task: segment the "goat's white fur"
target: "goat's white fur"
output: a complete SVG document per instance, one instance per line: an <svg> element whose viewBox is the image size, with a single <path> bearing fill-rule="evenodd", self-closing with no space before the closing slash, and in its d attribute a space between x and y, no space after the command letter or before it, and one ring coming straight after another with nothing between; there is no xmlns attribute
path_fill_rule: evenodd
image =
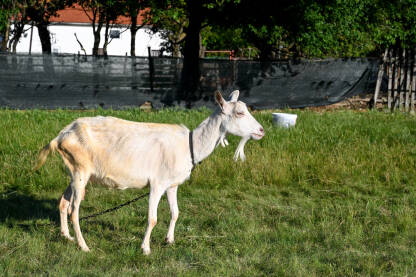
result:
<svg viewBox="0 0 416 277"><path fill-rule="evenodd" d="M57 137L42 149L39 155L38 168L45 162L49 153L56 150L61 156L70 173L71 182L63 194L59 205L61 225L61 232L66 238L73 240L69 232L67 218L69 214L73 223L76 239L82 250L90 251L81 233L79 222L79 209L81 201L84 197L86 184L90 180L100 182L108 186L120 189L133 188L142 188L149 184L150 188L148 219L148 224L142 245L144 254L150 254L150 235L157 221L157 209L160 198L166 192L171 212L171 219L166 239L168 243L173 243L175 224L179 214L177 202L177 190L179 185L189 178L193 167L190 151L189 138L189 130L183 125L132 122L112 117L79 118L64 128ZM215 95L219 107L193 131L193 146L195 163L200 162L213 152L218 144L228 144L225 137L228 132L242 137L245 143L250 137L254 139L261 139L264 134L262 127L248 111L245 104L237 100L239 92L235 90L231 95L232 101L226 102L218 91ZM245 144L240 143L239 148L240 157L244 160L244 152L240 149Z"/></svg>

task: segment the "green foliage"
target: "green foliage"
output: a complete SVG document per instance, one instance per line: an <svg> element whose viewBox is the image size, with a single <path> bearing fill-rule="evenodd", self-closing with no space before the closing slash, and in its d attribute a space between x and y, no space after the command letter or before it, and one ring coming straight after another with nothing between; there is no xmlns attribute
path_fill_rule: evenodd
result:
<svg viewBox="0 0 416 277"><path fill-rule="evenodd" d="M117 11L118 9L118 14L121 15L125 14L131 17L137 18L139 15L143 15L143 24L148 24L147 20L148 12L145 12L147 7L148 9L150 6L151 1L145 0L126 0L125 2L121 1L114 1L118 3Z"/></svg>
<svg viewBox="0 0 416 277"><path fill-rule="evenodd" d="M9 26L11 17L17 14L18 10L17 4L17 0L2 0L0 4L0 34L4 34Z"/></svg>
<svg viewBox="0 0 416 277"><path fill-rule="evenodd" d="M237 51L241 48L246 48L250 46L247 42L242 36L242 28L229 28L213 25L215 26L208 26L203 29L201 33L201 45L205 46L207 50L233 50Z"/></svg>
<svg viewBox="0 0 416 277"><path fill-rule="evenodd" d="M27 12L29 17L37 24L49 24L49 20L51 16L56 16L58 11L65 8L65 6L70 5L75 1L72 0L27 0L26 3L25 8L27 8Z"/></svg>
<svg viewBox="0 0 416 277"><path fill-rule="evenodd" d="M415 47L416 43L416 32L414 28L416 21L416 0L396 0L392 1L382 0L373 2L372 11L374 14L374 38L377 44L385 47L388 46L395 45L407 48Z"/></svg>
<svg viewBox="0 0 416 277"><path fill-rule="evenodd" d="M342 1L330 1L324 5L320 5L316 3L312 3L306 7L300 32L296 40L306 57L325 57L330 56L334 57L347 56L365 56L372 52L376 46L372 39L369 20L366 16L371 1L364 0L358 1L354 0L348 1Z"/></svg>
<svg viewBox="0 0 416 277"><path fill-rule="evenodd" d="M193 129L210 114L208 110L162 110L149 113L135 109L123 111L102 110L90 111L22 111L0 110L0 123L0 177L0 271L1 275L106 276L370 276L414 276L416 267L416 220L416 192L414 188L416 159L416 125L412 116L396 113L338 111L334 112L288 111L299 115L296 127L288 130L273 127L270 112L258 112L253 115L265 127L266 135L261 141L249 141L245 148L247 159L245 163L232 161L232 155L240 139L229 136L230 145L226 148L220 147L193 171L191 179L179 187L178 195L180 214L177 224L174 245L165 245L163 241L169 224L170 215L166 197L162 198L158 211L158 223L152 234L152 255L143 257L140 246L147 222L147 201L143 200L112 213L81 224L84 236L93 252L82 253L75 244L61 238L58 225L42 226L36 224L59 223L58 199L70 181L61 159L53 154L39 172L30 171L39 149L51 140L65 126L79 116L110 115L136 121L182 123ZM88 184L85 199L81 205L81 216L112 207L138 196L148 190L112 190Z"/></svg>
<svg viewBox="0 0 416 277"><path fill-rule="evenodd" d="M159 33L161 37L164 41L161 46L162 51L169 52L175 57L180 56L181 48L183 47L183 43L186 36L185 30L189 24L189 20L186 11L186 4L184 0L159 0L150 2L150 10L148 14L149 20L152 24L152 30Z"/></svg>
<svg viewBox="0 0 416 277"><path fill-rule="evenodd" d="M223 49L234 50L251 47L256 49L260 59L276 58L276 54L282 52L301 57L339 57L366 56L378 54L387 46L395 45L410 49L416 45L416 0L333 0L323 1L301 0L281 0L277 1L259 0L225 0L221 1L213 0L196 1L184 0L159 0L123 1L105 0L99 1L81 0L77 1L67 0L29 0L2 0L0 12L0 33L3 33L8 26L11 16L19 13L20 7L28 6L29 16L37 22L48 22L50 16L55 15L57 10L76 2L90 9L101 7L107 9L103 14L112 19L119 15L136 16L139 10L148 7L145 21L151 20L154 31L159 31L166 42L162 46L163 50L171 52L178 57L183 49L186 38L190 33L201 32L202 45L213 50ZM196 25L190 28L189 19L193 16L198 19ZM195 41L191 47L199 47Z"/></svg>
<svg viewBox="0 0 416 277"><path fill-rule="evenodd" d="M414 27L416 23L416 0L402 0L392 1L380 0L376 1L368 0L348 0L312 1L279 1L275 3L264 0L253 1L243 0L235 6L235 14L239 14L239 18L228 18L227 27L231 29L240 29L242 38L246 45L251 45L260 50L260 58L267 59L274 58L276 53L283 50L302 57L336 57L369 56L383 51L386 46L397 44L404 47L414 47L416 43L416 32ZM278 4L278 9L272 6ZM220 19L219 24L225 24ZM223 41L230 41L226 37Z"/></svg>
<svg viewBox="0 0 416 277"><path fill-rule="evenodd" d="M1 9L0 12L0 34L3 34L8 26L8 22L9 18L8 16L8 12L7 10Z"/></svg>

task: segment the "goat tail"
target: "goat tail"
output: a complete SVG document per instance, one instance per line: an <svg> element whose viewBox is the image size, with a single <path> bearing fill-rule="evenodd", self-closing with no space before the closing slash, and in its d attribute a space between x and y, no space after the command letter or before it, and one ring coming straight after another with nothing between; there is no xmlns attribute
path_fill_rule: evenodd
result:
<svg viewBox="0 0 416 277"><path fill-rule="evenodd" d="M33 169L35 171L36 171L42 167L44 163L45 163L47 158L50 153L50 152L54 152L57 148L58 144L57 137L50 142L50 143L43 147L43 149L39 152L38 156L37 163Z"/></svg>

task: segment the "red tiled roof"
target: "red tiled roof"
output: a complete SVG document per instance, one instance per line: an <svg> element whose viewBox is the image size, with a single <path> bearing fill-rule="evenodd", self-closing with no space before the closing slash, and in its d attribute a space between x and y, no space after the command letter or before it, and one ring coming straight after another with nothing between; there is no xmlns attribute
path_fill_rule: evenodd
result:
<svg viewBox="0 0 416 277"><path fill-rule="evenodd" d="M90 19L87 15L82 8L82 7L77 4L74 4L73 6L57 12L58 15L56 17L52 17L50 18L50 22L61 23L91 23ZM116 22L118 24L124 24L128 25L131 23L131 19L129 17L123 16L119 16ZM137 20L137 25L141 25L143 21L143 17L139 16ZM88 12L89 15L92 19L92 13Z"/></svg>

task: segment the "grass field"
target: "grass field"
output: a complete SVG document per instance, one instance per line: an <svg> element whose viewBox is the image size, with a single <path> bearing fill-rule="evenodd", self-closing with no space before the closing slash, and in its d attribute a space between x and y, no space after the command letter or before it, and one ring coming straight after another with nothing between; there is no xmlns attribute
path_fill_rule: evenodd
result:
<svg viewBox="0 0 416 277"><path fill-rule="evenodd" d="M180 214L175 233L175 244L166 246L164 242L170 218L169 208L165 197L160 201L158 223L152 234L151 256L143 256L140 246L147 222L147 199L90 221L80 222L84 237L93 252L83 253L75 244L61 238L58 225L42 226L38 224L59 222L58 199L70 181L58 155L51 156L41 171L31 172L38 150L51 140L68 123L79 116L112 115L131 120L176 123L183 123L193 129L209 114L208 110L191 111L165 110L147 113L139 110L117 111L106 110L88 111L22 111L0 110L0 275L23 275L36 274L94 276L375 276L416 276L416 122L414 117L397 113L340 111L320 112L294 110L299 115L296 127L290 130L273 128L270 113L258 112L254 114L266 131L266 136L260 141L251 141L244 147L248 161L235 163L232 158L239 139L229 136L230 145L226 148L220 147L193 172L191 179L179 188L178 197ZM81 204L81 216L112 207L148 191L148 189L118 191L88 184L85 201Z"/></svg>

